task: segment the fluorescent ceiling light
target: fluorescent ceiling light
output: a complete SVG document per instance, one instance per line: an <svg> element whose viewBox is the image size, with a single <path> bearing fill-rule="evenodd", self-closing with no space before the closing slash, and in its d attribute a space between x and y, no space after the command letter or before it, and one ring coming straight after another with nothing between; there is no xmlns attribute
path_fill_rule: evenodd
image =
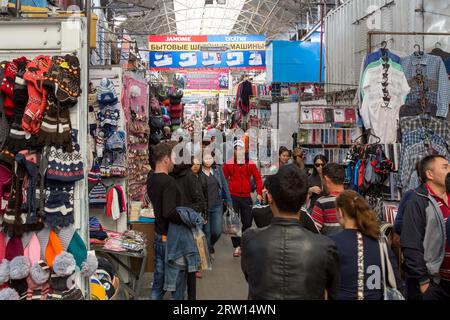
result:
<svg viewBox="0 0 450 320"><path fill-rule="evenodd" d="M127 20L128 19L127 16L118 16L113 18L115 19L113 20L117 21L121 21L123 22Z"/></svg>
<svg viewBox="0 0 450 320"><path fill-rule="evenodd" d="M246 0L227 0L225 5L205 5L205 0L173 0L177 29L177 34L229 34L232 30L241 11Z"/></svg>

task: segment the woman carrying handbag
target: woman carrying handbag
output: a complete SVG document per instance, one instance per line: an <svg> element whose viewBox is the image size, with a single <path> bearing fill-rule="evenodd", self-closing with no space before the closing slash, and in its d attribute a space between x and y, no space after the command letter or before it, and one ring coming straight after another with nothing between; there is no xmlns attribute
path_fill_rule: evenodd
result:
<svg viewBox="0 0 450 320"><path fill-rule="evenodd" d="M387 245L385 237L380 235L380 226L376 218L376 213L371 210L366 200L356 192L348 190L343 192L336 200L336 204L340 224L344 227L343 231L330 237L335 241L340 256L341 278L340 290L338 296L338 300L405 300L401 294L403 287L399 274L394 254Z"/></svg>

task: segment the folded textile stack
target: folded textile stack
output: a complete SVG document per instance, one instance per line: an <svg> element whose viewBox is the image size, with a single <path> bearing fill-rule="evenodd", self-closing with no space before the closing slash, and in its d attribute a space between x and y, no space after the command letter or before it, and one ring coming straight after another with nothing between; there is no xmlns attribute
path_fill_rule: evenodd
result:
<svg viewBox="0 0 450 320"><path fill-rule="evenodd" d="M98 244L104 244L104 242L108 237L107 233L104 230L97 217L95 217L91 216L90 218L89 216L89 228L91 243Z"/></svg>

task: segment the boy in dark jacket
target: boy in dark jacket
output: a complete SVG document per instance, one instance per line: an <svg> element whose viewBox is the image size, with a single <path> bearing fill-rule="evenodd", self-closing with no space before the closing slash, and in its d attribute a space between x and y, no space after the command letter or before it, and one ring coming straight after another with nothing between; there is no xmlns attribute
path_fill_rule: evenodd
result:
<svg viewBox="0 0 450 320"><path fill-rule="evenodd" d="M449 162L445 157L438 155L430 155L421 160L418 166L419 176L423 184L411 196L404 209L400 241L404 257L408 288L408 299L427 300L450 300L450 247L446 240L445 221L450 216L449 195L446 189L446 177L450 170Z"/></svg>
<svg viewBox="0 0 450 320"><path fill-rule="evenodd" d="M260 229L248 229L244 234L242 240L242 269L249 285L249 298L253 300L311 300L336 299L339 287L339 258L336 246L332 240L325 236L313 233L305 229L300 223L300 209L307 199L308 189L307 177L299 168L292 164L283 166L276 175L270 176L266 179L268 194L268 199L274 218L268 227Z"/></svg>

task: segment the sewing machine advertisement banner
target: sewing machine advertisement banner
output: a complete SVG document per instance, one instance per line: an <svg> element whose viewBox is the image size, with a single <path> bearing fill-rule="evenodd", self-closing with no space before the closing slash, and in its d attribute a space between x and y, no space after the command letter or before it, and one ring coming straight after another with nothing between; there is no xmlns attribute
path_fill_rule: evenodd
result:
<svg viewBox="0 0 450 320"><path fill-rule="evenodd" d="M149 68L153 70L196 69L212 68L231 69L237 68L242 69L265 69L265 37L262 35L237 35L223 36L219 35L209 36L159 35L149 36L149 48L150 52L149 57L150 61Z"/></svg>

